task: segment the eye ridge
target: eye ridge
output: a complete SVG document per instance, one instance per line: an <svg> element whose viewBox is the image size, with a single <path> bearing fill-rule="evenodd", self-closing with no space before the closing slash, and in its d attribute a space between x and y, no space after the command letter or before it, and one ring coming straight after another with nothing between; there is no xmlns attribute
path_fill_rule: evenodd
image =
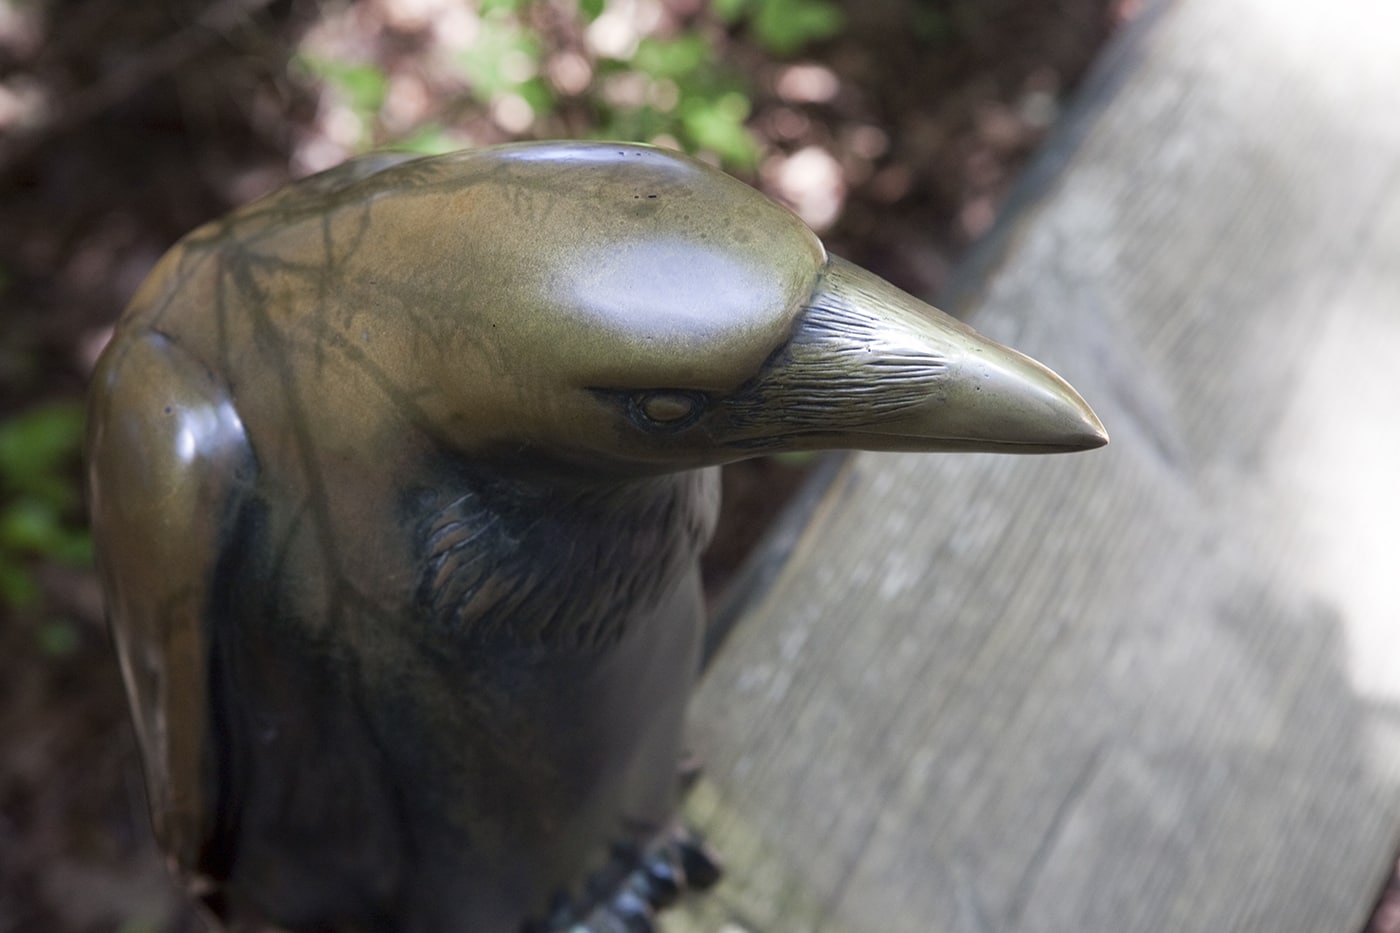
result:
<svg viewBox="0 0 1400 933"><path fill-rule="evenodd" d="M633 394L628 400L628 415L636 425L652 433L669 433L681 431L697 422L704 411L707 400L701 393L683 390L649 390Z"/></svg>

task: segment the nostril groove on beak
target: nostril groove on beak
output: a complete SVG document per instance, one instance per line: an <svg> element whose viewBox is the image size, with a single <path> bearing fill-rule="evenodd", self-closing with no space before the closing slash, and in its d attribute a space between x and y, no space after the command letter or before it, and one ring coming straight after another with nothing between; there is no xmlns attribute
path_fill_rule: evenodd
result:
<svg viewBox="0 0 1400 933"><path fill-rule="evenodd" d="M923 404L940 395L939 384L950 368L947 358L921 348L891 345L877 318L844 306L833 294L805 311L793 336L781 353L770 359L762 371L725 403L735 429L763 425L770 431L776 425L784 432L854 429L888 418L906 409Z"/></svg>

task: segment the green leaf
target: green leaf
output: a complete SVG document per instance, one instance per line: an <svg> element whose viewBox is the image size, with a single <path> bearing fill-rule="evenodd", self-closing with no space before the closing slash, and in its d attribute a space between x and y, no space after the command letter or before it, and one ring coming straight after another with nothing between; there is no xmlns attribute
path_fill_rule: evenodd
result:
<svg viewBox="0 0 1400 933"><path fill-rule="evenodd" d="M519 94L531 107L537 116L552 112L555 103L553 91L547 81L537 77L528 80L515 87L515 93Z"/></svg>
<svg viewBox="0 0 1400 933"><path fill-rule="evenodd" d="M679 80L688 76L714 57L709 44L702 35L686 34L673 39L646 38L640 42L632 61L633 67L654 78L667 78Z"/></svg>
<svg viewBox="0 0 1400 933"><path fill-rule="evenodd" d="M537 75L541 58L540 44L514 17L499 13L482 18L480 32L472 46L459 54L455 60L470 84L473 97L484 103L501 93L518 92L517 88Z"/></svg>
<svg viewBox="0 0 1400 933"><path fill-rule="evenodd" d="M731 166L748 169L756 165L758 148L744 124L750 112L750 102L744 94L734 91L723 94L714 100L692 99L683 102L680 109L680 119L686 133L699 148L711 150Z"/></svg>
<svg viewBox="0 0 1400 933"><path fill-rule="evenodd" d="M72 565L89 564L92 560L92 546L89 532L65 527L63 513L51 503L29 497L13 502L0 513L0 554L24 554L51 559Z"/></svg>
<svg viewBox="0 0 1400 933"><path fill-rule="evenodd" d="M14 493L31 493L59 505L66 505L75 498L67 486L53 475L74 459L80 451L83 429L83 409L78 403L62 402L36 407L0 424L0 486Z"/></svg>
<svg viewBox="0 0 1400 933"><path fill-rule="evenodd" d="M342 68L338 76L338 83L345 94L352 109L363 115L376 115L382 106L387 89L387 79L384 73L372 65L359 65Z"/></svg>
<svg viewBox="0 0 1400 933"><path fill-rule="evenodd" d="M302 53L297 60L307 70L343 95L347 104L355 113L363 118L372 118L377 115L384 101L388 82L386 74L374 64L342 62Z"/></svg>
<svg viewBox="0 0 1400 933"><path fill-rule="evenodd" d="M61 538L63 533L60 516L51 504L31 498L22 498L0 513L0 544L6 551L39 554L47 554Z"/></svg>
<svg viewBox="0 0 1400 933"><path fill-rule="evenodd" d="M664 133L674 132L675 126L668 116L650 107L640 107L605 111L596 129L590 133L594 139L633 141L648 141Z"/></svg>
<svg viewBox="0 0 1400 933"><path fill-rule="evenodd" d="M39 592L38 587L27 569L18 564L4 560L4 556L0 553L0 601L16 609L31 608L38 604Z"/></svg>
<svg viewBox="0 0 1400 933"><path fill-rule="evenodd" d="M745 14L750 4L750 0L712 0L710 7L723 23L732 24Z"/></svg>
<svg viewBox="0 0 1400 933"><path fill-rule="evenodd" d="M399 150L405 150L426 155L437 155L461 148L461 144L451 138L439 124L426 124L416 128L410 135L395 142L392 148Z"/></svg>
<svg viewBox="0 0 1400 933"><path fill-rule="evenodd" d="M829 0L763 0L752 20L755 36L771 52L780 56L790 56L812 41L831 37L840 31L844 22L841 9Z"/></svg>
<svg viewBox="0 0 1400 933"><path fill-rule="evenodd" d="M94 559L94 551L91 535L86 530L64 529L62 535L51 542L51 546L46 556L71 566L91 566Z"/></svg>

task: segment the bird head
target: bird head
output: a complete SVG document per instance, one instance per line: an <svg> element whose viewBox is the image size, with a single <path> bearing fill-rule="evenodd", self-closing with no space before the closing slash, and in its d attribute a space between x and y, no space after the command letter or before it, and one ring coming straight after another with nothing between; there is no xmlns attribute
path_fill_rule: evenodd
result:
<svg viewBox="0 0 1400 933"><path fill-rule="evenodd" d="M674 152L630 144L548 143L497 147L402 163L359 182L356 204L371 205L378 280L391 283L398 295L427 295L414 312L438 320L437 332L449 335L414 359L438 404L432 420L460 447L614 473L663 472L715 464L763 453L835 448L1032 453L1084 450L1106 443L1103 427L1079 395L1054 373L826 250L793 213L714 168Z"/></svg>

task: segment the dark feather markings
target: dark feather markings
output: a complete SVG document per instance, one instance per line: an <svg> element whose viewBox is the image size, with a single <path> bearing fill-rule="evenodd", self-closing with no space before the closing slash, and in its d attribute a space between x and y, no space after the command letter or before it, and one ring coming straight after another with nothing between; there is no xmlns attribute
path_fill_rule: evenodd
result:
<svg viewBox="0 0 1400 933"><path fill-rule="evenodd" d="M612 645L624 635L628 619L648 610L673 588L678 575L692 568L709 532L702 513L709 507L693 475L678 474L625 485L582 489L529 488L496 478L473 477L469 489L428 512L419 522L421 554L417 602L437 625L470 644L527 650L596 650Z"/></svg>

